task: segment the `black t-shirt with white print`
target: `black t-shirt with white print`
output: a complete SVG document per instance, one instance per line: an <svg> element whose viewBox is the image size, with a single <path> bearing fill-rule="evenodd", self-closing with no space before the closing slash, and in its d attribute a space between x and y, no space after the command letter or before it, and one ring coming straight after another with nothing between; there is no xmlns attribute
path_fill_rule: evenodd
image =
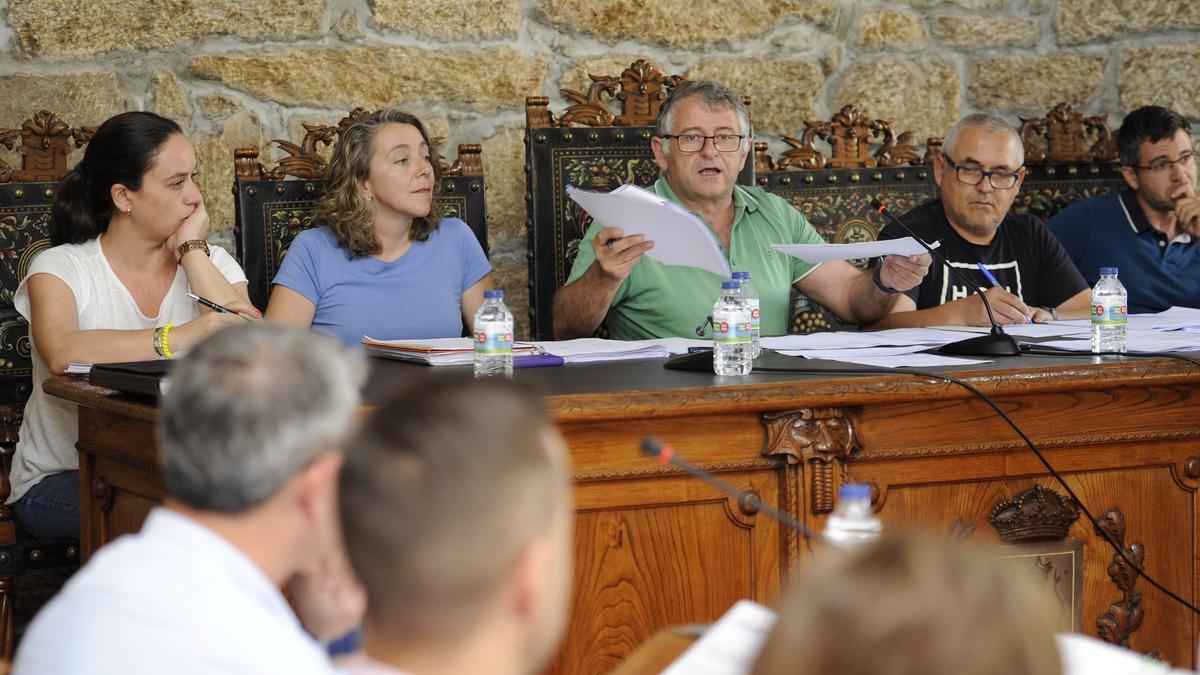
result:
<svg viewBox="0 0 1200 675"><path fill-rule="evenodd" d="M976 265L981 261L1004 288L1020 298L1031 307L1056 307L1088 287L1059 242L1035 215L1008 213L988 245L976 245L965 240L948 223L941 199L936 199L915 208L900 217L925 242L941 241L941 246L935 250L957 269L960 276L970 280L984 290L993 286ZM973 293L935 261L921 284L907 293L921 310L964 298ZM888 224L880 233L879 240L900 238L909 235L894 224Z"/></svg>

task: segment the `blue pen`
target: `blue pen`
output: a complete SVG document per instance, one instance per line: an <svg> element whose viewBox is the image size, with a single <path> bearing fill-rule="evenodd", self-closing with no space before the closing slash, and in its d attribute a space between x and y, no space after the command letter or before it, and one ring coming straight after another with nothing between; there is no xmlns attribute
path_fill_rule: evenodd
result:
<svg viewBox="0 0 1200 675"><path fill-rule="evenodd" d="M982 262L978 262L977 265L980 270L992 285L997 288L1002 288L995 276L986 268ZM1026 315L1026 324L1032 323L1031 319Z"/></svg>

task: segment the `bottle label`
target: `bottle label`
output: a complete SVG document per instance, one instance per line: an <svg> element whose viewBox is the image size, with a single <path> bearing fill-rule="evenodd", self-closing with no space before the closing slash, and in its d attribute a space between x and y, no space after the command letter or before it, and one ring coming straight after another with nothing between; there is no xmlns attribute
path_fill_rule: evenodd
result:
<svg viewBox="0 0 1200 675"><path fill-rule="evenodd" d="M751 300L747 300L746 303L750 311L750 323L753 330L760 330L760 302L756 299Z"/></svg>
<svg viewBox="0 0 1200 675"><path fill-rule="evenodd" d="M474 349L476 354L497 355L511 354L513 346L513 334L512 325L506 322L477 322L474 334Z"/></svg>
<svg viewBox="0 0 1200 675"><path fill-rule="evenodd" d="M1093 325L1123 325L1127 324L1128 311L1126 304L1114 299L1097 301L1093 303L1091 320Z"/></svg>
<svg viewBox="0 0 1200 675"><path fill-rule="evenodd" d="M714 313L713 321L714 341L725 344L750 342L752 326L749 312L739 311L720 311Z"/></svg>

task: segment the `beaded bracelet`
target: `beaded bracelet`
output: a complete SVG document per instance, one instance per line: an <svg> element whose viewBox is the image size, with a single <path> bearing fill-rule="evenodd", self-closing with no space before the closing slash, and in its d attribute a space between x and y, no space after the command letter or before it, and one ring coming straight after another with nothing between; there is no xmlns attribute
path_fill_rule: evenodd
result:
<svg viewBox="0 0 1200 675"><path fill-rule="evenodd" d="M174 326L174 323L167 323L162 327L161 340L162 355L168 359L173 359L174 355L169 346L169 333Z"/></svg>

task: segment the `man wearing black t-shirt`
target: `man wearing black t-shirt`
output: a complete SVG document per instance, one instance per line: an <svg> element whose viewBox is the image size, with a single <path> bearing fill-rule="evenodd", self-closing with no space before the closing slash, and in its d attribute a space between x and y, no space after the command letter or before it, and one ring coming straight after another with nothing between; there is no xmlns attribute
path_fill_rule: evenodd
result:
<svg viewBox="0 0 1200 675"><path fill-rule="evenodd" d="M984 290L999 324L1042 322L1057 318L1085 318L1090 312L1090 289L1059 243L1036 216L1008 213L1024 178L1024 152L1019 136L1004 120L986 114L973 114L957 122L947 134L942 154L934 158L934 174L941 196L908 212L900 219L926 242L940 241L939 253L967 279ZM921 284L903 295L885 318L873 328L949 325L990 325L981 299L935 261ZM897 226L889 223L880 234L880 240L909 236ZM980 268L980 262L995 280L995 284Z"/></svg>

